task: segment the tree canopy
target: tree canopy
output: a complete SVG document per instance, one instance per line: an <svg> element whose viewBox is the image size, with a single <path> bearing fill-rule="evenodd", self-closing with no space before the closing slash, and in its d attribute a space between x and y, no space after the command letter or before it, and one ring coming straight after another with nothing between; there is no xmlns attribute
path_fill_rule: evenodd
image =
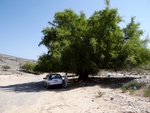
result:
<svg viewBox="0 0 150 113"><path fill-rule="evenodd" d="M149 63L150 52L146 45L149 40L141 40L140 38L143 33L143 31L139 29L140 23L135 23L135 17L131 17L131 22L127 24L125 28L122 29L118 24L123 21L121 17L118 13L118 9L114 8L110 8L109 1L110 0L106 0L106 8L102 10L95 11L91 17L87 18L85 14L81 11L79 15L70 9L66 9L62 12L55 13L53 22L48 22L50 26L42 30L43 36L39 45L43 45L47 47L48 51L47 53L40 56L36 68L42 71L54 71L73 72L79 75L79 79L86 79L88 76L88 74L93 74L97 73L100 68L104 68L109 69L107 68L115 69L123 67L136 66L143 64Z"/></svg>

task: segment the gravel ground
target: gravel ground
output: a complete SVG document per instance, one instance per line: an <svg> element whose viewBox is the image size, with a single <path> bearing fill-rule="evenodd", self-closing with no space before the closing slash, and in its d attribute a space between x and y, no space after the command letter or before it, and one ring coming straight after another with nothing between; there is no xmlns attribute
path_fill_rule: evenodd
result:
<svg viewBox="0 0 150 113"><path fill-rule="evenodd" d="M45 74L38 76L27 74L25 75L0 75L0 113L36 113L90 113L143 113L150 113L150 98L143 97L130 95L129 93L122 93L120 89L112 87L111 83L110 86L102 84L97 84L79 85L75 84L74 86L71 85L66 88L56 89L52 89L46 90L42 85L42 79L45 75ZM98 94L102 91L102 97Z"/></svg>

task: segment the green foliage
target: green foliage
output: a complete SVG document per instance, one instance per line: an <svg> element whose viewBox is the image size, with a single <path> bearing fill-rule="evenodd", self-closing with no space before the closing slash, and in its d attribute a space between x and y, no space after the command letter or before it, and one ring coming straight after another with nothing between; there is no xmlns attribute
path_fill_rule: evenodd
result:
<svg viewBox="0 0 150 113"><path fill-rule="evenodd" d="M124 63L125 65L130 67L131 66L136 66L140 64L144 64L149 62L148 57L150 57L150 54L149 49L145 48L147 47L142 45L146 45L147 41L146 41L147 39L142 41L141 39L140 41L140 37L143 33L143 31L139 29L140 23L136 23L135 21L135 17L133 17L132 16L131 21L127 26L127 27L123 29L123 31L125 35L125 41L123 46L123 50L125 57L124 56L125 60Z"/></svg>
<svg viewBox="0 0 150 113"><path fill-rule="evenodd" d="M144 70L148 70L149 72L150 68L150 64L146 65L144 65L140 67Z"/></svg>
<svg viewBox="0 0 150 113"><path fill-rule="evenodd" d="M110 5L110 0L105 0L105 3L107 7Z"/></svg>
<svg viewBox="0 0 150 113"><path fill-rule="evenodd" d="M123 93L127 91L128 89L131 93L132 92L135 90L139 89L144 86L146 86L144 85L146 84L141 82L141 83L134 81L130 81L132 82L129 82L125 84L124 83L122 87L121 88L121 89Z"/></svg>
<svg viewBox="0 0 150 113"><path fill-rule="evenodd" d="M28 72L32 72L34 70L35 64L31 62L27 62L21 66L21 69L23 69L27 71Z"/></svg>
<svg viewBox="0 0 150 113"><path fill-rule="evenodd" d="M150 97L150 86L149 86L145 89L144 94L144 96L149 97Z"/></svg>
<svg viewBox="0 0 150 113"><path fill-rule="evenodd" d="M100 68L105 69L116 69L124 67L136 67L136 66L150 63L150 50L147 48L148 38L144 40L141 40L140 37L143 33L143 31L139 29L140 23L135 23L135 17L131 17L131 22L123 29L120 28L119 23L122 22L122 18L118 13L118 9L110 8L110 0L105 0L106 8L99 11L95 11L91 17L87 19L84 13L80 11L80 14L76 14L72 9L66 9L62 12L57 12L55 13L53 22L49 22L49 26L42 30L44 36L38 46L43 45L47 47L48 51L47 54L42 55L39 57L37 66L35 68L36 70L49 71L60 71L73 72L82 76L90 74L96 74Z"/></svg>
<svg viewBox="0 0 150 113"><path fill-rule="evenodd" d="M1 67L5 70L7 70L11 68L11 67L7 65L5 65Z"/></svg>
<svg viewBox="0 0 150 113"><path fill-rule="evenodd" d="M57 62L60 62L56 59L52 58L52 56L47 54L44 54L39 57L37 65L34 67L34 71L41 72L49 72L51 71L55 72L60 71L60 64Z"/></svg>
<svg viewBox="0 0 150 113"><path fill-rule="evenodd" d="M91 53L90 53L93 58L92 58L98 67L103 68L110 68L113 66L118 64L119 65L121 59L118 59L119 55L121 55L122 45L123 39L123 35L119 26L118 25L122 20L120 16L118 14L117 9L110 9L106 8L106 9L98 11L95 12L89 19L89 24L90 28L88 36L88 38L90 42L89 46L88 46Z"/></svg>

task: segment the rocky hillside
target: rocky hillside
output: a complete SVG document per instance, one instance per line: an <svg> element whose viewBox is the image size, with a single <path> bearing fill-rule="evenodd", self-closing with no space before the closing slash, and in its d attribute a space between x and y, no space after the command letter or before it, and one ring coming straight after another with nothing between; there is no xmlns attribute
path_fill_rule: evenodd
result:
<svg viewBox="0 0 150 113"><path fill-rule="evenodd" d="M37 61L28 59L20 58L8 55L0 54L0 74L2 74L12 72L17 72L20 68L20 66L27 62L31 62L36 63L36 62ZM2 68L5 66L9 66L11 68L7 70L7 71Z"/></svg>

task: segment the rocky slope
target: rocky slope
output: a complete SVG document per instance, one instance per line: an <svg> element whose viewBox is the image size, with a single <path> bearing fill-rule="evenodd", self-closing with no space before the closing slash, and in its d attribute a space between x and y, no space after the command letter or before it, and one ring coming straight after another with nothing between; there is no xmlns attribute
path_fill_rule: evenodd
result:
<svg viewBox="0 0 150 113"><path fill-rule="evenodd" d="M36 63L36 62L37 61L28 59L20 58L13 56L2 54L0 54L0 74L9 74L7 73L17 72L20 68L20 66L27 62L31 62ZM3 66L8 66L11 68L7 70L7 71L3 69Z"/></svg>

